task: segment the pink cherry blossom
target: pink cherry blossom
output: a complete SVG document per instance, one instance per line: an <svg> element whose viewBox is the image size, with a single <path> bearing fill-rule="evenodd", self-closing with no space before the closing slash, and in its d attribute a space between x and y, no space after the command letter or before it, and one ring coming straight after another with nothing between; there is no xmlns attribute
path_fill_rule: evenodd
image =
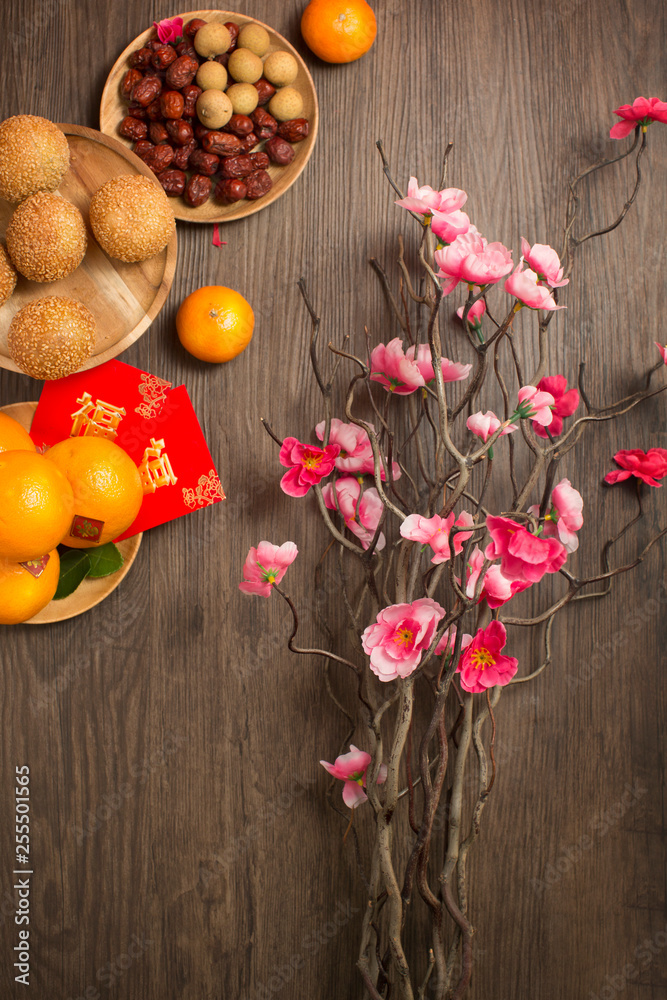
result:
<svg viewBox="0 0 667 1000"><path fill-rule="evenodd" d="M295 559L298 553L295 543L288 541L279 546L263 540L257 547L250 547L243 569L243 582L239 583L239 589L245 593L269 598L273 585L281 582L287 569Z"/></svg>
<svg viewBox="0 0 667 1000"><path fill-rule="evenodd" d="M352 809L367 801L366 786L366 774L372 760L371 755L364 751L359 750L356 746L350 744L350 752L337 757L334 764L321 760L320 764L334 777L344 782L342 795L345 805ZM387 772L387 765L381 764L376 783L381 784L386 780Z"/></svg>
<svg viewBox="0 0 667 1000"><path fill-rule="evenodd" d="M339 453L340 449L338 445L329 445L324 448L302 443L292 437L286 437L283 442L280 451L279 459L282 465L288 467L289 471L282 477L280 485L285 493L294 497L300 497L306 495L312 486L318 484L332 472L335 460Z"/></svg>
<svg viewBox="0 0 667 1000"><path fill-rule="evenodd" d="M521 241L523 258L531 270L537 274L539 280L553 288L565 286L569 283L569 279L563 279L563 272L557 252L550 245L535 244L531 247L527 240L523 236Z"/></svg>
<svg viewBox="0 0 667 1000"><path fill-rule="evenodd" d="M484 576L479 600L486 600L490 608L495 609L505 604L516 594L528 588L530 584L515 580L510 580L503 575L500 565L493 563L487 570ZM484 555L478 546L475 546L470 556L467 569L466 588L466 593L469 598L474 598L479 578L485 559Z"/></svg>
<svg viewBox="0 0 667 1000"><path fill-rule="evenodd" d="M434 381L434 371L430 347L428 344L420 344L416 349L414 344L404 353L408 359L415 362L427 386ZM441 365L444 383L465 380L472 369L472 364L468 364L453 362L446 358L441 358Z"/></svg>
<svg viewBox="0 0 667 1000"><path fill-rule="evenodd" d="M554 405L552 409L552 421L549 425L549 433L553 437L557 437L563 430L563 418L572 415L579 405L580 397L578 390L574 388L567 391L567 382L565 376L561 375L543 377L538 383L536 388L552 395L554 399ZM545 439L549 436L541 424L533 421L533 429L537 435Z"/></svg>
<svg viewBox="0 0 667 1000"><path fill-rule="evenodd" d="M486 302L482 299L478 299L471 307L468 313L467 320L469 324L475 329L481 328L481 320L486 311ZM462 322L466 307L462 306L456 310L456 314Z"/></svg>
<svg viewBox="0 0 667 1000"><path fill-rule="evenodd" d="M568 554L576 551L579 545L579 540L576 533L583 525L583 499L580 493L572 487L569 479L564 478L554 487L551 497L551 509L546 515L542 537L557 537L564 546ZM533 505L527 510L536 517L539 515L539 505Z"/></svg>
<svg viewBox="0 0 667 1000"><path fill-rule="evenodd" d="M618 115L622 120L614 125L610 131L610 137L614 139L621 139L628 135L638 123L645 129L654 121L667 123L667 103L654 98L637 97L631 105L624 105L614 110L614 114Z"/></svg>
<svg viewBox="0 0 667 1000"><path fill-rule="evenodd" d="M410 177L407 197L396 201L395 204L422 215L430 215L437 211L443 213L451 213L460 209L467 200L467 193L459 189L451 188L437 191L428 185L419 186L416 177Z"/></svg>
<svg viewBox="0 0 667 1000"><path fill-rule="evenodd" d="M330 425L329 443L340 447L340 452L335 461L335 467L341 471L374 475L374 462L372 448L367 431L363 428L351 423L346 423L337 418L332 418ZM322 421L315 426L315 432L319 440L323 442L326 423ZM394 480L399 479L402 473L400 467L397 462L392 462L392 475ZM383 467L381 471L381 480L387 479ZM373 424L367 424L374 430Z"/></svg>
<svg viewBox="0 0 667 1000"><path fill-rule="evenodd" d="M439 270L437 275L443 279L443 294L448 295L456 286L461 281L482 286L497 283L512 269L513 263L510 251L500 243L490 243L478 233L469 232L456 238L449 246L435 251L434 258Z"/></svg>
<svg viewBox="0 0 667 1000"><path fill-rule="evenodd" d="M517 409L522 419L529 418L544 426L549 426L553 419L552 408L556 401L551 393L538 389L534 386L528 385L519 389L518 395L519 405Z"/></svg>
<svg viewBox="0 0 667 1000"><path fill-rule="evenodd" d="M438 603L429 598L421 598L410 603L392 605L379 612L375 623L366 628L362 635L362 647L370 657L370 668L383 682L409 676L419 665L424 651L428 649L435 635L438 623L444 616L446 612Z"/></svg>
<svg viewBox="0 0 667 1000"><path fill-rule="evenodd" d="M660 353L664 363L667 365L667 345L664 346L657 342L654 342Z"/></svg>
<svg viewBox="0 0 667 1000"><path fill-rule="evenodd" d="M493 411L487 411L483 413L479 411L467 418L466 425L471 432L482 439L484 443L500 428L501 422ZM518 425L514 424L510 424L501 431L500 437L507 435L518 429Z"/></svg>
<svg viewBox="0 0 667 1000"><path fill-rule="evenodd" d="M486 558L492 560L500 559L500 567L503 574L507 579L529 584L537 583L545 574L558 572L566 560L567 554L564 546L554 538L544 539L532 534L524 527L512 519L500 516L488 516L486 524L492 539L485 551Z"/></svg>
<svg viewBox="0 0 667 1000"><path fill-rule="evenodd" d="M451 212L434 211L431 220L431 229L435 236L443 243L448 244L458 237L468 232L470 228L470 220L467 214L458 210Z"/></svg>
<svg viewBox="0 0 667 1000"><path fill-rule="evenodd" d="M352 476L345 476L336 480L334 484L325 485L322 492L326 508L340 511L346 527L361 540L363 549L367 549L373 538L384 509L376 489L372 487L362 491L358 479ZM385 535L380 533L376 547L378 551L385 547Z"/></svg>
<svg viewBox="0 0 667 1000"><path fill-rule="evenodd" d="M406 539L428 545L432 548L434 555L430 561L434 564L438 564L448 561L451 557L451 546L455 556L462 551L465 543L472 535L473 531L455 531L450 542L452 527L463 528L474 527L474 522L472 516L464 510L456 520L453 511L445 519L436 514L429 518L416 514L410 515L401 523L400 530L401 535Z"/></svg>
<svg viewBox="0 0 667 1000"><path fill-rule="evenodd" d="M404 354L401 338L394 338L387 344L380 344L371 352L370 367L370 379L383 385L387 391L400 395L407 395L424 385L424 379L416 363Z"/></svg>
<svg viewBox="0 0 667 1000"><path fill-rule="evenodd" d="M159 39L163 44L170 42L176 42L180 41L183 35L183 19L179 17L170 18L164 19L159 22L152 22L155 28Z"/></svg>
<svg viewBox="0 0 667 1000"><path fill-rule="evenodd" d="M664 478L667 473L667 450L660 448L651 448L646 453L640 449L622 450L614 454L614 461L620 466L622 471L616 470L610 472L603 478L607 484L613 484L627 479L633 476L653 487L658 487L662 485L656 480Z"/></svg>
<svg viewBox="0 0 667 1000"><path fill-rule="evenodd" d="M540 284L538 275L531 269L522 270L521 262L515 270L506 280L504 286L507 292L529 308L537 310L553 311L565 308L564 306L557 305L547 286Z"/></svg>
<svg viewBox="0 0 667 1000"><path fill-rule="evenodd" d="M507 640L505 627L500 621L492 620L486 628L479 630L460 658L457 670L460 674L462 689L472 693L482 693L497 685L506 686L518 670L518 659L501 654Z"/></svg>
<svg viewBox="0 0 667 1000"><path fill-rule="evenodd" d="M448 648L451 653L455 648L457 632L456 626L451 626L444 634L434 651L434 656L442 655ZM472 640L472 634L464 633L462 637L461 650L465 650Z"/></svg>

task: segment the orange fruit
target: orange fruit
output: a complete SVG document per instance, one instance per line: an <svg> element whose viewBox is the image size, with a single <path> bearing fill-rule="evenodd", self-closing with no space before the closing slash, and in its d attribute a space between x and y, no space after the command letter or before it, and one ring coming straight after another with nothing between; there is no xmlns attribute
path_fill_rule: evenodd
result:
<svg viewBox="0 0 667 1000"><path fill-rule="evenodd" d="M117 538L132 524L138 514L143 498L141 479L136 465L127 453L115 443L105 438L91 436L65 439L48 450L44 459L57 467L70 483L74 496L74 516L68 526L68 534L61 541L69 547L80 548L102 545Z"/></svg>
<svg viewBox="0 0 667 1000"><path fill-rule="evenodd" d="M64 475L40 454L26 450L0 452L0 557L16 562L22 562L39 558L56 547L69 529L72 520L73 506L73 491Z"/></svg>
<svg viewBox="0 0 667 1000"><path fill-rule="evenodd" d="M301 21L301 32L304 40L313 53L326 62L335 63L349 63L359 58L371 48L377 33L377 22L373 11L365 0L311 0L303 13Z"/></svg>
<svg viewBox="0 0 667 1000"><path fill-rule="evenodd" d="M234 290L223 286L205 286L195 291L185 298L176 314L176 326L180 342L187 351L200 360L217 363L231 360L245 349L252 338L254 326L254 314L250 305L244 297Z"/></svg>
<svg viewBox="0 0 667 1000"><path fill-rule="evenodd" d="M7 414L0 412L0 453L6 451L23 450L36 451L36 447L33 442L28 433L18 422Z"/></svg>
<svg viewBox="0 0 667 1000"><path fill-rule="evenodd" d="M58 552L55 548L48 554L48 560L40 575L36 576L20 563L0 558L0 624L7 625L16 624L29 620L52 600L58 586L60 563Z"/></svg>

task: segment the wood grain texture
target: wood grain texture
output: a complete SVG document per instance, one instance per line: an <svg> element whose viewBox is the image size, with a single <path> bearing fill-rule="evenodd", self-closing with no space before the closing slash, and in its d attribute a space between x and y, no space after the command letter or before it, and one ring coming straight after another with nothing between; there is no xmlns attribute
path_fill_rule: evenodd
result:
<svg viewBox="0 0 667 1000"><path fill-rule="evenodd" d="M348 66L327 66L307 54L297 32L302 0L254 0L244 12L272 25L302 52L316 83L322 121L317 150L299 183L265 211L225 227L226 246L216 250L208 227L179 225L179 263L169 300L150 330L122 358L189 389L228 497L227 502L147 532L131 574L107 600L85 616L41 630L19 626L2 632L0 872L2 883L0 992L4 996L113 997L122 1000L363 997L353 960L364 903L353 860L341 842L345 827L325 806L326 776L316 761L337 754L347 725L325 696L320 666L284 651L288 623L278 601L249 600L236 589L247 548L262 538L296 541L302 555L290 574L290 592L307 606L313 587L307 570L327 542L308 501L290 500L281 493L276 449L259 425L267 416L279 435L304 435L322 414L305 355L309 326L295 283L303 273L328 338L396 335L391 315L366 262L374 255L395 275L396 234L410 231L382 177L374 141L382 137L397 178L436 182L445 141L456 141L449 181L468 190L470 213L481 231L518 251L520 239L559 244L568 178L610 150L611 109L640 95L665 97L665 10L657 0L547 0L445 4L427 0L377 2L378 39L368 56ZM656 548L638 572L620 579L609 599L568 610L556 623L553 664L534 685L506 691L498 707L498 776L472 864L471 911L476 928L472 1000L553 1000L596 997L629 965L638 973L622 981L633 1000L661 1000L667 988L667 948L639 958L636 950L665 930L664 735L665 549ZM616 397L654 363L664 297L667 129L651 126L644 189L621 230L584 246L562 311L550 326L550 362L572 380L583 359L595 401ZM105 76L126 43L156 19L175 13L165 4L8 0L1 48L1 116L24 112L95 126ZM580 557L583 565L630 515L631 493L597 488L618 447L665 446L665 402L660 398L587 436L564 474L588 484L593 496ZM256 309L256 332L248 350L228 366L205 366L181 351L173 328L177 305L193 288L216 283L233 285ZM13 982L11 897L13 772L24 761L32 768L34 983L28 991ZM581 208L593 221L612 219L629 191L630 170L621 164L605 184L590 184ZM33 381L2 371L0 403L34 398ZM655 490L639 542L665 521L664 500ZM452 323L445 335L445 354L468 361L460 330ZM517 656L537 663L539 644L514 630ZM619 545L619 561L636 553L637 537ZM319 636L312 616L305 616L305 639ZM520 315L517 332L528 352L528 326ZM638 793L622 812L628 785Z"/></svg>

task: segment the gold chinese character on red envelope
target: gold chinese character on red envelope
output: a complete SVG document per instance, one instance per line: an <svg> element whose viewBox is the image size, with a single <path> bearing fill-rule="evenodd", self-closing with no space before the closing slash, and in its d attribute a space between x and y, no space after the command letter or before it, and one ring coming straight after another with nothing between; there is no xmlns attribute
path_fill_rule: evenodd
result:
<svg viewBox="0 0 667 1000"><path fill-rule="evenodd" d="M165 445L164 439L158 440L151 438L151 446L146 448L141 462L138 466L144 494L155 492L158 488L169 485L175 485L178 480L173 471L168 454L164 451Z"/></svg>
<svg viewBox="0 0 667 1000"><path fill-rule="evenodd" d="M73 421L70 437L85 436L99 436L112 440L116 438L121 420L126 414L125 408L116 406L99 399L94 402L90 393L84 391L77 401L80 405L80 409L71 414Z"/></svg>

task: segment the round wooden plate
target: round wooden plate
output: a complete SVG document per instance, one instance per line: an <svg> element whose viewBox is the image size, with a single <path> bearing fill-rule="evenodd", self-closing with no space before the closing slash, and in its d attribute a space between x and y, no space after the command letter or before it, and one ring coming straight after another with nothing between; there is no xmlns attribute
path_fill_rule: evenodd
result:
<svg viewBox="0 0 667 1000"><path fill-rule="evenodd" d="M25 624L43 624L59 622L79 615L87 611L105 599L120 583L130 569L135 559L142 540L142 533L116 543L124 559L124 565L115 573L100 579L85 579L70 596L61 600L51 602ZM0 411L8 414L29 431L37 404L33 401L11 404L0 407Z"/></svg>
<svg viewBox="0 0 667 1000"><path fill-rule="evenodd" d="M206 21L233 21L241 26L250 23L259 24L269 32L270 46L267 55L279 49L286 50L298 61L299 73L293 85L302 94L304 107L302 115L310 121L310 132L305 140L294 145L295 159L286 167L271 165L268 171L273 181L273 186L267 195L255 201L244 200L231 205L224 205L212 198L201 206L192 209L180 197L170 199L176 218L185 221L207 223L238 220L259 211L275 201L290 188L304 169L313 151L319 125L319 113L317 97L312 77L300 55L284 37L262 22L246 15L227 11L201 10L181 13L184 25L193 18L200 18ZM120 95L120 82L129 68L129 56L149 40L157 36L152 26L136 37L125 49L115 63L107 79L103 92L100 111L100 129L108 135L117 137L119 124L125 116L127 104ZM133 143L123 139L129 149ZM262 142L256 149L263 149Z"/></svg>
<svg viewBox="0 0 667 1000"><path fill-rule="evenodd" d="M88 248L82 264L66 278L55 282L38 283L19 276L14 294L0 309L0 367L20 372L7 351L7 335L10 323L16 312L29 301L52 294L69 296L84 303L96 319L97 334L94 354L80 368L88 369L110 360L134 343L158 314L168 295L174 275L177 253L176 231L165 250L145 262L129 264L108 257L95 240L90 229L88 208L91 195L109 179L124 174L142 174L157 182L151 170L120 142L92 129L70 124L60 124L70 146L70 167L57 191L81 210L88 232ZM3 237L14 207L0 199L0 232Z"/></svg>

